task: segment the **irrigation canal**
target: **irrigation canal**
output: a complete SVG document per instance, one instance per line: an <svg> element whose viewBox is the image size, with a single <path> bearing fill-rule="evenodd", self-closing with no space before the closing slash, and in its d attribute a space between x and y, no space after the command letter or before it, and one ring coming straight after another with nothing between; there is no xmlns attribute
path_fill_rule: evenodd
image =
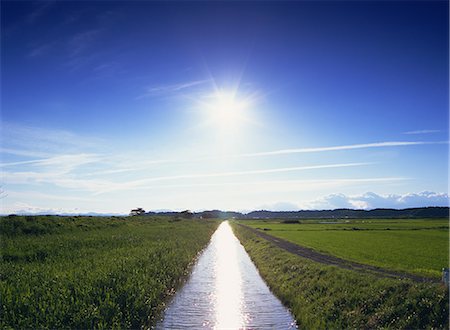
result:
<svg viewBox="0 0 450 330"><path fill-rule="evenodd" d="M209 244L197 261L187 282L176 294L164 313L163 320L157 324L156 329L293 329L297 328L295 321L291 314L271 292L259 274L255 266L239 241L234 235L228 222L223 222L213 235Z"/></svg>

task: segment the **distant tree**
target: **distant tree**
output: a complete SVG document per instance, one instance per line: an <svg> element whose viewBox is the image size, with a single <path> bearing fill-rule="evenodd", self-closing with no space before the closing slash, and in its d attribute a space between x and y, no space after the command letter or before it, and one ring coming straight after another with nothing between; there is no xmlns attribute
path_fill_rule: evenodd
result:
<svg viewBox="0 0 450 330"><path fill-rule="evenodd" d="M180 212L181 217L185 218L186 219L192 219L194 215L190 210L187 210Z"/></svg>
<svg viewBox="0 0 450 330"><path fill-rule="evenodd" d="M215 210L213 211L205 211L201 213L201 217L204 219L206 219L219 218L219 214L217 210L216 212Z"/></svg>
<svg viewBox="0 0 450 330"><path fill-rule="evenodd" d="M132 209L130 213L130 216L141 215L145 213L145 210L142 208L135 208L137 209Z"/></svg>

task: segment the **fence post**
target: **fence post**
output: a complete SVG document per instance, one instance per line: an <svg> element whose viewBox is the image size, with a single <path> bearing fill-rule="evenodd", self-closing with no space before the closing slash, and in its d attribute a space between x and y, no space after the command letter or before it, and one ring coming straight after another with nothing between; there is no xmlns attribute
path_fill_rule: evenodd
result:
<svg viewBox="0 0 450 330"><path fill-rule="evenodd" d="M449 268L442 268L442 279L441 279L444 285L448 287L449 285Z"/></svg>

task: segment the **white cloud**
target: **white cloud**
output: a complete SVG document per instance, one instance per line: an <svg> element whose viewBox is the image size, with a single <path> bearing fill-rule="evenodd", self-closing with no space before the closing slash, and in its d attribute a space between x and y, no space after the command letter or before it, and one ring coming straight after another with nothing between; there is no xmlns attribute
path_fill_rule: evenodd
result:
<svg viewBox="0 0 450 330"><path fill-rule="evenodd" d="M425 192L415 193L409 193L402 195L379 195L372 192L368 192L362 195L349 196L344 194L332 194L316 200L307 203L303 206L308 209L331 209L342 208L363 209L386 208L408 208L415 207L438 206L449 206L449 197L447 193Z"/></svg>
<svg viewBox="0 0 450 330"><path fill-rule="evenodd" d="M410 135L427 134L438 133L442 131L438 130L414 130L416 131L411 131L405 132L402 134Z"/></svg>

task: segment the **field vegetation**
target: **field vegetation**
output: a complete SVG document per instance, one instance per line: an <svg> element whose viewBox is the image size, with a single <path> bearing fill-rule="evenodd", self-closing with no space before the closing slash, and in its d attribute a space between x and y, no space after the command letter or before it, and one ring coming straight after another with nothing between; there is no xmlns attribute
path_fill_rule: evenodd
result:
<svg viewBox="0 0 450 330"><path fill-rule="evenodd" d="M313 329L339 329L358 328L362 329L383 328L408 329L448 329L449 324L448 289L441 284L427 283L416 283L410 280L390 279L343 269L333 266L328 266L297 256L279 248L247 229L234 223L233 230L247 251L258 268L260 273L271 289L293 313L300 328Z"/></svg>
<svg viewBox="0 0 450 330"><path fill-rule="evenodd" d="M25 216L0 217L1 245L0 290L0 328L66 329L117 328L140 328L154 324L167 299L178 287L196 256L208 242L219 222L211 220L184 220L143 216L118 218L86 217Z"/></svg>
<svg viewBox="0 0 450 330"><path fill-rule="evenodd" d="M293 243L312 248L318 251L345 259L365 264L382 267L387 269L406 272L419 275L437 278L441 276L442 268L448 267L449 253L449 230L448 219L398 219L374 220L367 219L363 220L309 220L294 221L290 220L280 221L273 220L249 221L241 221L246 225L263 230L267 234L287 240Z"/></svg>

